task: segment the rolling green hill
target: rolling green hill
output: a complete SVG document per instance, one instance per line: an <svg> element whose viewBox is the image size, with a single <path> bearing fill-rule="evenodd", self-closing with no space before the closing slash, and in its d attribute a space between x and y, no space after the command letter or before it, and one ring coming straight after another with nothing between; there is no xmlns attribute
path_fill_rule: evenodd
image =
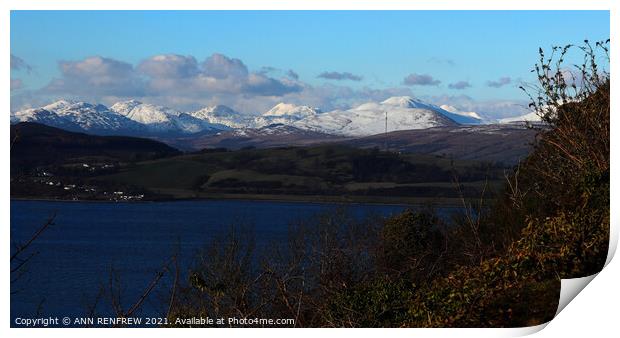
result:
<svg viewBox="0 0 620 338"><path fill-rule="evenodd" d="M411 197L459 197L452 180L457 176L464 194L470 196L478 195L488 177L492 186L498 186L503 176L504 167L475 161L454 161L436 156L382 152L376 149L361 149L339 145L325 145L305 148L294 147L194 153L168 158L139 162L122 168L113 174L96 177L96 179L116 184L130 184L146 188L150 191L176 198L208 197L238 195L253 196L282 196L286 195L305 196L344 196Z"/></svg>

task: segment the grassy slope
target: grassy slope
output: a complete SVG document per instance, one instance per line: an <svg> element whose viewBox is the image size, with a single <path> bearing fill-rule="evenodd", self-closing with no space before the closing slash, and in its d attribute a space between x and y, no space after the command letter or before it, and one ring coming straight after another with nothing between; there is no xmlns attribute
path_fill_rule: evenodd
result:
<svg viewBox="0 0 620 338"><path fill-rule="evenodd" d="M340 146L318 146L306 148L251 149L232 152L198 153L136 163L113 175L96 177L104 180L141 186L157 192L168 194L176 198L203 197L226 194L267 195L344 195L353 194L391 196L390 190L397 189L440 189L452 191L451 172L454 168L465 187L480 187L485 183L483 177L488 173L494 186L498 186L502 170L498 168L485 169L480 163L471 161L454 161L429 155L401 154L389 154ZM473 175L478 175L478 179L467 180Z"/></svg>

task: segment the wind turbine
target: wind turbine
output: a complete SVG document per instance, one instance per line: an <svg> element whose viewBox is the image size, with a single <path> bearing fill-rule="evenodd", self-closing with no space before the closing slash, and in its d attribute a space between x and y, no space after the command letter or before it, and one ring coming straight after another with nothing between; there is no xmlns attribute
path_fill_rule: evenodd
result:
<svg viewBox="0 0 620 338"><path fill-rule="evenodd" d="M388 116L387 111L384 111L385 115L385 131L384 148L387 153L388 150L388 146L387 148L388 140L388 134L387 136L388 130Z"/></svg>

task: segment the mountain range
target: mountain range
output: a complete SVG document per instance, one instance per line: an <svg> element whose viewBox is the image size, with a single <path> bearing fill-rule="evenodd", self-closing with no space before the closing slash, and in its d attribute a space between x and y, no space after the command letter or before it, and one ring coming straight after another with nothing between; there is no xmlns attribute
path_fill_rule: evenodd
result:
<svg viewBox="0 0 620 338"><path fill-rule="evenodd" d="M11 113L11 123L26 122L35 122L76 132L85 132L102 135L124 135L169 138L220 134L232 131L239 133L252 133L269 132L269 126L287 126L287 134L297 130L303 133L315 132L316 136L327 135L342 137L361 137L396 131L422 129L463 125L477 125L490 123L474 112L459 112L451 106L438 107L410 97L392 97L381 102L368 102L349 109L324 112L314 107L284 103L280 103L260 115L244 114L222 105L209 106L195 111L181 112L165 107L133 100L116 103L110 107L100 104L65 100L61 100L39 108L27 109ZM512 118L502 122L522 121L520 118ZM286 128L276 127L273 131L283 131Z"/></svg>

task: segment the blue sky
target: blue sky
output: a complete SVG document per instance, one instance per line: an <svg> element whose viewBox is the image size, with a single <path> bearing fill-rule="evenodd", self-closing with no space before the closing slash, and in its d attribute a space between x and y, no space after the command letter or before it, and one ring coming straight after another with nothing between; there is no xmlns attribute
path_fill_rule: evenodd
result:
<svg viewBox="0 0 620 338"><path fill-rule="evenodd" d="M206 104L223 103L245 111L260 110L280 101L318 105L326 109L396 94L405 94L456 105L461 109L487 109L492 115L493 105L483 106L484 102L516 101L526 99L517 86L519 81L531 81L530 69L537 59L537 48L609 38L609 11L257 11L196 11L192 12L110 11L12 11L11 16L11 55L22 61L21 67L11 67L13 107L33 105L60 97L87 99L106 103L136 95L142 100L184 109ZM211 66L229 70L247 68L244 80L234 78L206 84L208 73L201 64L215 54L219 56ZM162 73L171 61L191 79L180 79L179 73ZM157 55L181 55L183 60L170 58L146 67L147 62ZM109 81L102 84L92 76L101 76ZM178 87L185 87L192 95L184 95ZM133 72L130 79L123 72ZM111 88L116 81L118 88Z"/></svg>

